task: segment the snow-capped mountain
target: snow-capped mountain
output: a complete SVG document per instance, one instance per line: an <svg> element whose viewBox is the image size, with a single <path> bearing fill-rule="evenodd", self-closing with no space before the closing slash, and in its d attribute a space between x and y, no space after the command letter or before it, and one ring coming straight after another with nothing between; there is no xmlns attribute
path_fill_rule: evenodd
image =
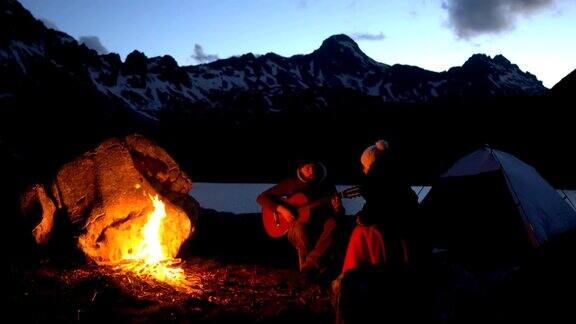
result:
<svg viewBox="0 0 576 324"><path fill-rule="evenodd" d="M523 71L500 54L493 58L480 54L473 55L462 67L454 67L444 72L434 72L407 65L389 65L377 62L364 54L353 40L345 35L335 35L326 39L317 50L309 54L284 57L271 53L255 57L252 53L200 65L180 67L171 56L149 58L139 51L132 51L123 63L118 54L99 55L64 33L47 28L16 1L2 1L0 12L2 35L0 39L0 98L17 94L20 88L60 78L65 78L94 89L109 99L150 118L157 119L163 111L185 111L198 112L217 109L232 109L241 97L246 107L267 113L287 110L286 98L307 96L307 108L328 108L326 93L343 88L355 91L361 95L381 98L383 102L413 103L424 102L443 97L482 96L540 95L547 90L534 75Z"/></svg>

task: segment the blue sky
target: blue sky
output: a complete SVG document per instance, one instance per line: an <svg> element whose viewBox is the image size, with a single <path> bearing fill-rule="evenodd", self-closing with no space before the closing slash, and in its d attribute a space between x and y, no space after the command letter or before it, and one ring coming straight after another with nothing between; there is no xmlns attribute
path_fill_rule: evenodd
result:
<svg viewBox="0 0 576 324"><path fill-rule="evenodd" d="M319 47L323 40L331 35L344 33L355 38L362 50L375 60L388 64L410 64L434 71L441 71L463 64L473 53L502 54L525 71L535 74L547 87L551 87L563 77L576 68L576 0L408 0L398 1L374 0L102 0L19 0L36 17L71 35L105 51L119 53L123 59L134 49L142 51L149 57L168 54L174 57L180 65L193 65L216 57L225 58L250 52L257 54L272 52L285 56L309 53Z"/></svg>

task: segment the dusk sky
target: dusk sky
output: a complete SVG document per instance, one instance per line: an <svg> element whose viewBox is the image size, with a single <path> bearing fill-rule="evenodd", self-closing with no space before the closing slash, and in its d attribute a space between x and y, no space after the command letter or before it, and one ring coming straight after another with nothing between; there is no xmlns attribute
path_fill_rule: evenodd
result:
<svg viewBox="0 0 576 324"><path fill-rule="evenodd" d="M319 47L324 39L332 35L343 33L353 37L365 53L377 61L388 64L408 64L439 72L463 64L473 53L483 53L491 56L502 54L521 69L534 74L549 88L576 68L576 0L412 0L394 1L372 0L209 0L115 0L19 0L37 18L100 51L119 53L123 59L135 48L150 57L168 54L174 57L180 65L192 65L246 53L262 54L273 52L283 56L310 53Z"/></svg>

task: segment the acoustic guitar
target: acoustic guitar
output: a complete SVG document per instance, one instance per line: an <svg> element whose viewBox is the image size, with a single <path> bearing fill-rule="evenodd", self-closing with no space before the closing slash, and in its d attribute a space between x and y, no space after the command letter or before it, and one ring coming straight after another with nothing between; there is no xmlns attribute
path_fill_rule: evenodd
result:
<svg viewBox="0 0 576 324"><path fill-rule="evenodd" d="M354 198L360 196L360 186L354 186L340 192L335 193L332 195L312 201L308 201L308 198L302 193L297 193L283 199L284 203L294 214L297 222L308 222L311 209L331 202L332 198L338 196L341 198ZM287 220L276 211L268 208L262 208L262 215L264 228L268 235L274 238L282 237L293 224Z"/></svg>

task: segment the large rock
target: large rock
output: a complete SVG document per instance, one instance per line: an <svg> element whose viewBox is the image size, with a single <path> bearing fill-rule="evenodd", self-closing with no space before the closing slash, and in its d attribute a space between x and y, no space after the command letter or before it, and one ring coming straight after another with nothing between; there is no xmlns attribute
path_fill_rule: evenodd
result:
<svg viewBox="0 0 576 324"><path fill-rule="evenodd" d="M54 225L54 215L56 211L56 207L55 205L48 195L43 184L35 184L24 193L21 198L21 207L24 214L36 214L40 218L31 220L35 225L32 231L32 234L37 244L43 244L49 241L51 232ZM35 207L41 207L39 208L33 208Z"/></svg>
<svg viewBox="0 0 576 324"><path fill-rule="evenodd" d="M153 208L152 197L157 196L165 203L166 217L162 220L160 239L165 256L172 258L176 256L181 245L194 231L198 213L198 203L187 194L192 188L192 181L179 167L167 152L148 139L140 135L130 135L123 139L113 138L106 140L95 149L64 165L58 172L52 186L51 191L56 207L54 208L42 185L38 184L23 195L22 204L23 211L29 214L33 203L38 202L42 210L41 220L32 233L39 244L48 242L54 221L54 216L63 214L78 232L78 245L90 258L98 263L114 262L131 257L138 249L143 237L142 229L148 220ZM56 208L63 213L55 213Z"/></svg>

